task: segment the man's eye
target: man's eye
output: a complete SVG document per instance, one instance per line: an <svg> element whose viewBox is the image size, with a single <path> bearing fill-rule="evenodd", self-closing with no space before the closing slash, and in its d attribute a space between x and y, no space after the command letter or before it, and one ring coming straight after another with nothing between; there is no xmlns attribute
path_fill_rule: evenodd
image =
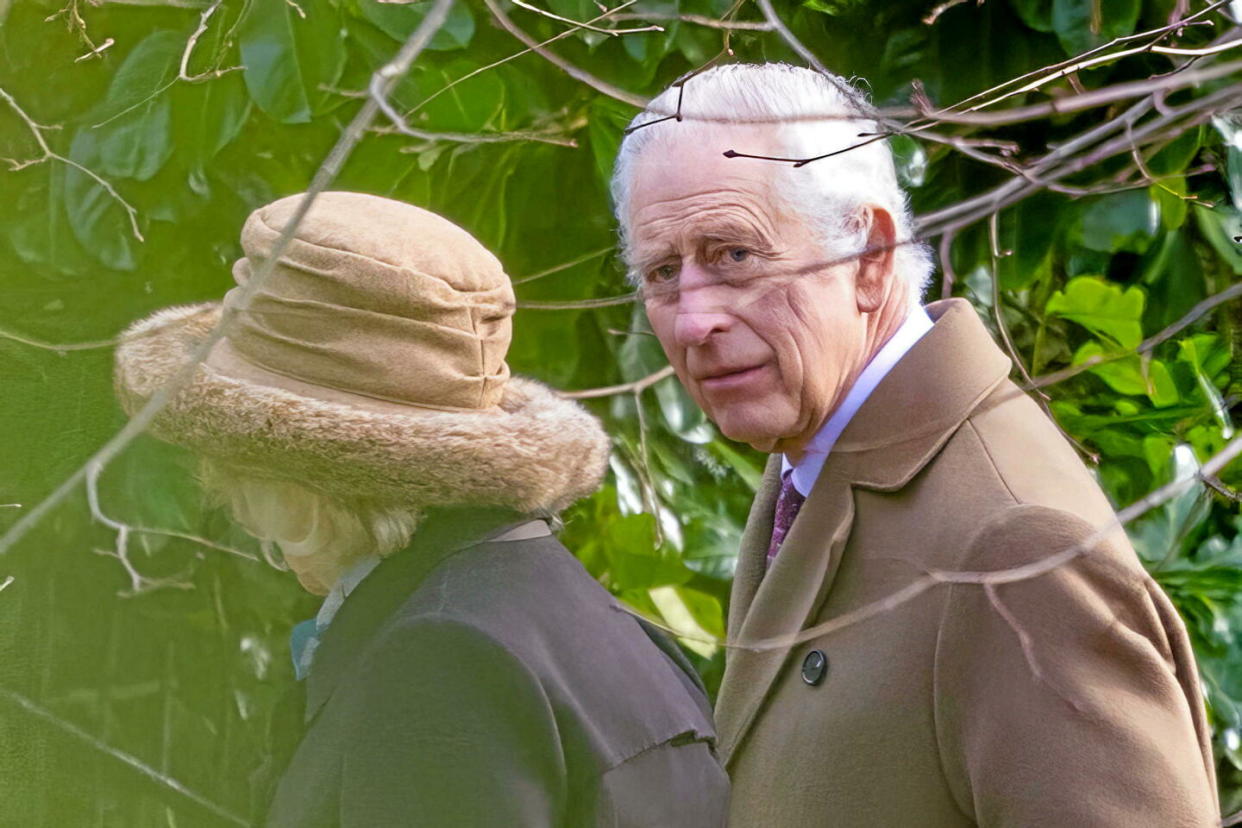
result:
<svg viewBox="0 0 1242 828"><path fill-rule="evenodd" d="M727 249L727 254L732 261L736 263L740 263L746 260L751 255L751 251L745 248L736 247Z"/></svg>
<svg viewBox="0 0 1242 828"><path fill-rule="evenodd" d="M648 272L648 280L655 282L665 282L671 280L676 274L677 270L675 266L670 264L666 264L655 267Z"/></svg>

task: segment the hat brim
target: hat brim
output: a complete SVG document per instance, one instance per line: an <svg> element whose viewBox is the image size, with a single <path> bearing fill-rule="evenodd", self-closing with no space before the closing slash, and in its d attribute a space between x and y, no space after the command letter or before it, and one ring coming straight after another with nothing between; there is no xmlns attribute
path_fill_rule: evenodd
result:
<svg viewBox="0 0 1242 828"><path fill-rule="evenodd" d="M525 511L558 511L597 489L608 463L608 440L596 418L577 404L528 379L511 377L498 406L474 411L441 411L366 398L348 399L317 391L314 396L262 381L261 375L231 376L228 362L213 351L211 364L197 364L190 380L153 419L150 429L155 436L223 462L244 473L267 479L293 480L336 497L374 499L407 506L494 505ZM219 302L166 308L131 326L122 336L116 352L115 387L124 409L132 415L179 372L220 321Z"/></svg>

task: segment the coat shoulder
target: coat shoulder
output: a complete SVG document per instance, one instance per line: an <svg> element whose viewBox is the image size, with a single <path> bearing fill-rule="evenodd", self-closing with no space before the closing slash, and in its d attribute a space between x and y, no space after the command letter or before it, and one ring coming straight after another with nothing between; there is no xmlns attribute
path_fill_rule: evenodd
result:
<svg viewBox="0 0 1242 828"><path fill-rule="evenodd" d="M537 678L558 713L559 724L570 743L598 760L601 774L652 747L678 739L714 744L715 734L705 696L691 681L674 653L663 650L635 617L626 612L558 540L547 538L481 545L457 553L435 569L402 606L391 623L450 622L465 625L498 644Z"/></svg>

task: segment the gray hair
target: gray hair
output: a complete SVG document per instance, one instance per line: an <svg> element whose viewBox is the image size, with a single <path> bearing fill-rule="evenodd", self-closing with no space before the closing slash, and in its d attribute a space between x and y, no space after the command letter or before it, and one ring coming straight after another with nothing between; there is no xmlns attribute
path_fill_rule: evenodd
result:
<svg viewBox="0 0 1242 828"><path fill-rule="evenodd" d="M874 134L878 128L865 97L843 79L783 63L720 65L687 79L683 87L671 86L651 101L630 123L631 129L658 120L664 121L629 132L621 143L610 184L619 231L622 253L635 283L641 276L633 272L630 244L629 207L634 163L651 145L695 138L695 130L709 129L715 124L772 124L783 152L794 158L809 158L854 146L845 153L797 167L769 162L780 182L775 190L788 211L803 218L822 243L825 254L845 260L864 251L870 230L861 208L869 204L885 208L893 217L897 243L894 253L894 271L910 285L911 301L918 304L933 268L930 248L913 237L914 225L906 193L899 187L888 142L860 137L860 133ZM677 113L679 96L681 121L666 117Z"/></svg>

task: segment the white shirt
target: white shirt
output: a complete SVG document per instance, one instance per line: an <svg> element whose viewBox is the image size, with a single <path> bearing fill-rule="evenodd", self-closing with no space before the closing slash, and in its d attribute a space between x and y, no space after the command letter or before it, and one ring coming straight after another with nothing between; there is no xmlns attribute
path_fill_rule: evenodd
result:
<svg viewBox="0 0 1242 828"><path fill-rule="evenodd" d="M933 322L921 306L908 315L905 321L868 363L839 406L808 444L801 459L796 463L791 462L787 455L782 455L782 475L791 468L794 488L805 497L809 496L830 451L853 417L880 382L921 337L933 327Z"/></svg>

